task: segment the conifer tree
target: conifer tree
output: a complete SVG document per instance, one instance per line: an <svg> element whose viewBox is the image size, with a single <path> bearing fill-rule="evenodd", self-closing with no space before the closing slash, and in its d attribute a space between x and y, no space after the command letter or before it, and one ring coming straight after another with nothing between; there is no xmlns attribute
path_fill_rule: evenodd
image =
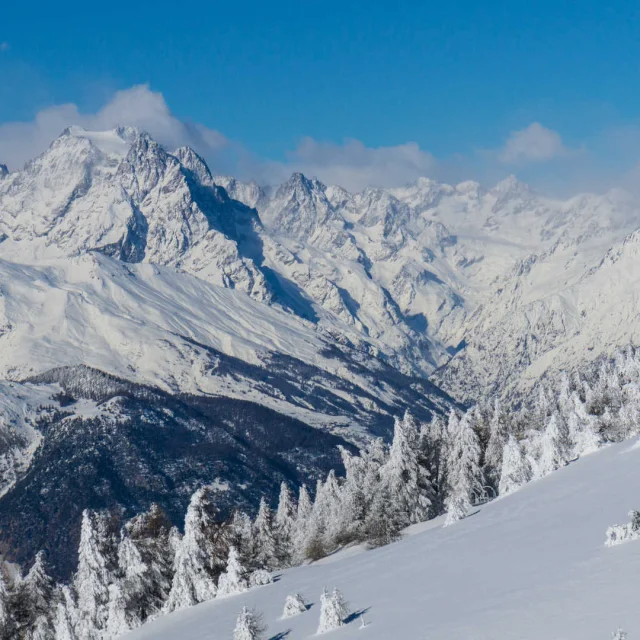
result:
<svg viewBox="0 0 640 640"><path fill-rule="evenodd" d="M246 563L250 563L253 556L253 533L252 528L253 524L251 518L246 512L239 510L235 510L230 519L228 540L230 546L235 546L242 561Z"/></svg>
<svg viewBox="0 0 640 640"><path fill-rule="evenodd" d="M484 461L487 475L494 487L499 483L502 466L502 456L509 437L508 422L502 404L499 399L495 399L493 414L489 426L489 437L486 448Z"/></svg>
<svg viewBox="0 0 640 640"><path fill-rule="evenodd" d="M306 557L305 554L309 537L309 528L313 506L306 485L303 484L300 488L295 522L293 536L293 559L296 564L302 563Z"/></svg>
<svg viewBox="0 0 640 640"><path fill-rule="evenodd" d="M399 527L403 527L426 519L433 495L428 470L419 464L419 440L418 425L411 415L407 412L402 420L396 419L395 424L393 441L388 459L381 472L383 480L386 484L390 495L395 504Z"/></svg>
<svg viewBox="0 0 640 640"><path fill-rule="evenodd" d="M276 545L273 528L272 513L264 497L262 497L257 515L253 525L253 536L255 548L254 562L257 567L268 569L275 568L277 556L276 551Z"/></svg>
<svg viewBox="0 0 640 640"><path fill-rule="evenodd" d="M48 614L52 600L53 588L53 582L46 570L44 552L41 551L36 554L35 561L24 580L24 586L28 599L30 609L34 617L44 616Z"/></svg>
<svg viewBox="0 0 640 640"><path fill-rule="evenodd" d="M312 516L314 520L314 529L321 533L321 539L322 545L327 552L331 551L338 546L343 530L344 523L342 519L342 502L341 489L334 470L331 470L328 475L326 481L319 486Z"/></svg>
<svg viewBox="0 0 640 640"><path fill-rule="evenodd" d="M116 565L112 523L108 515L95 513L85 510L82 519L78 566L74 581L74 589L77 594L78 626L77 634L88 640L98 638L107 621L109 597L109 587L116 579Z"/></svg>
<svg viewBox="0 0 640 640"><path fill-rule="evenodd" d="M500 495L505 495L511 493L531 480L531 469L521 447L515 437L512 434L505 445L502 459L501 472L498 490Z"/></svg>
<svg viewBox="0 0 640 640"><path fill-rule="evenodd" d="M280 566L286 566L290 564L293 551L293 541L296 509L290 489L286 483L282 481L280 492L278 506L275 518L275 531L277 554Z"/></svg>
<svg viewBox="0 0 640 640"><path fill-rule="evenodd" d="M109 600L107 620L105 627L105 636L108 638L115 638L139 626L144 621L136 616L136 610L130 608L130 602L120 583L114 583L109 586Z"/></svg>
<svg viewBox="0 0 640 640"><path fill-rule="evenodd" d="M263 636L266 628L262 621L262 616L254 610L249 609L245 606L242 610L237 619L234 631L233 640L260 640Z"/></svg>
<svg viewBox="0 0 640 640"><path fill-rule="evenodd" d="M361 451L359 456L352 455L346 448L339 446L343 464L345 468L345 477L340 490L338 521L336 525L338 532L335 537L337 543L341 545L358 540L362 540L365 519L374 495L367 495L366 491L368 480L368 453L366 449Z"/></svg>
<svg viewBox="0 0 640 640"><path fill-rule="evenodd" d="M438 416L434 416L430 423L423 424L420 431L419 452L419 464L423 466L428 470L432 493L431 504L428 515L433 518L443 512L444 506L445 472L445 441L447 430L446 423Z"/></svg>
<svg viewBox="0 0 640 640"><path fill-rule="evenodd" d="M554 412L549 420L542 439L542 451L539 466L540 476L544 476L554 471L568 462L570 454L570 443L568 429L566 424L558 412Z"/></svg>
<svg viewBox="0 0 640 640"><path fill-rule="evenodd" d="M611 636L612 640L627 640L628 634L620 628L618 628Z"/></svg>
<svg viewBox="0 0 640 640"><path fill-rule="evenodd" d="M168 596L171 586L175 556L170 538L171 534L171 525L166 515L155 503L149 510L131 519L122 529L120 543L118 547L118 571L121 590L125 605L126 616L132 629L136 626L138 621L143 621L161 610Z"/></svg>
<svg viewBox="0 0 640 640"><path fill-rule="evenodd" d="M218 586L218 597L241 593L247 590L248 587L246 577L247 572L244 566L240 563L239 555L235 547L230 545L226 571L220 575Z"/></svg>
<svg viewBox="0 0 640 640"><path fill-rule="evenodd" d="M211 490L206 486L193 493L185 518L184 535L178 547L175 559L175 571L170 592L163 611L168 612L191 606L216 597L216 574L214 542L212 534L216 527L217 512L211 501Z"/></svg>
<svg viewBox="0 0 640 640"><path fill-rule="evenodd" d="M472 427L468 411L457 424L457 431L451 433L451 443L448 449L447 468L447 475L448 493L445 503L447 514L445 526L452 524L466 515L477 497L481 494L483 483L482 471L480 467L480 458L481 452L478 438Z"/></svg>
<svg viewBox="0 0 640 640"><path fill-rule="evenodd" d="M80 640L75 631L77 620L77 616L76 607L71 589L65 585L60 588L60 596L55 611L54 629L55 633L55 640Z"/></svg>
<svg viewBox="0 0 640 640"><path fill-rule="evenodd" d="M584 405L577 393L572 393L573 408L569 413L567 424L569 439L572 445L572 450L571 455L577 456L593 452L599 448L600 444L600 438L595 417L588 414Z"/></svg>

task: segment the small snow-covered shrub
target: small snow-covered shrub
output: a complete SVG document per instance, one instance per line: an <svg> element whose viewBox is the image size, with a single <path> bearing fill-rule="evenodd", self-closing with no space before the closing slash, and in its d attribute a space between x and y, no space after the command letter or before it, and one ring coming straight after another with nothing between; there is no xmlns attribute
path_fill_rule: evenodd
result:
<svg viewBox="0 0 640 640"><path fill-rule="evenodd" d="M325 588L321 596L321 604L319 625L317 631L318 635L332 631L344 625L345 619L348 615L348 607L341 592L336 587L331 594Z"/></svg>
<svg viewBox="0 0 640 640"><path fill-rule="evenodd" d="M614 546L622 543L640 538L640 512L633 510L629 512L630 522L622 525L614 525L608 528L606 532L606 537L605 546Z"/></svg>
<svg viewBox="0 0 640 640"><path fill-rule="evenodd" d="M261 614L244 606L237 619L234 631L233 640L259 640L264 637L264 632L266 631L266 627L263 623Z"/></svg>
<svg viewBox="0 0 640 640"><path fill-rule="evenodd" d="M265 585L269 584L273 582L271 575L268 571L261 569L251 572L249 579L249 587L251 588Z"/></svg>
<svg viewBox="0 0 640 640"><path fill-rule="evenodd" d="M284 607L282 617L284 619L296 616L307 611L307 607L302 596L296 593L287 596Z"/></svg>

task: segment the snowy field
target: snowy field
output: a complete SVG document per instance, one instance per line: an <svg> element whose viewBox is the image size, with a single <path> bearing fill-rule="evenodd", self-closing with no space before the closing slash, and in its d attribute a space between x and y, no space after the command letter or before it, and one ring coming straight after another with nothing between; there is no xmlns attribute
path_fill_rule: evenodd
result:
<svg viewBox="0 0 640 640"><path fill-rule="evenodd" d="M231 640L236 616L244 605L260 610L268 627L265 639L296 640L313 636L317 627L322 587L341 589L353 612L363 611L367 626L363 629L359 618L327 636L333 638L455 640L606 640L618 625L629 632L629 640L640 637L640 540L610 548L604 546L606 527L627 521L628 510L640 507L640 449L629 441L605 448L480 509L477 513L445 529L436 520L420 525L400 542L372 551L349 550L315 564L284 571L276 583L241 595L215 600L156 620L125 636L126 640ZM312 606L306 613L286 620L279 620L287 594L301 592Z"/></svg>

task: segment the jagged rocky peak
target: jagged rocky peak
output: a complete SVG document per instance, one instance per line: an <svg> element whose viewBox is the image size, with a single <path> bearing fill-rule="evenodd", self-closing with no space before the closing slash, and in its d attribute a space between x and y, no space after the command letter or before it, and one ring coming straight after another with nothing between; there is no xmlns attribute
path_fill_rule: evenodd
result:
<svg viewBox="0 0 640 640"><path fill-rule="evenodd" d="M1 164L0 162L0 179L2 179L9 174L9 172L8 168L5 164Z"/></svg>
<svg viewBox="0 0 640 640"><path fill-rule="evenodd" d="M368 188L356 196L356 201L361 213L360 223L368 227L382 224L385 236L395 233L402 227L408 224L411 216L411 208L387 190L378 188Z"/></svg>
<svg viewBox="0 0 640 640"><path fill-rule="evenodd" d="M183 146L174 151L172 155L178 159L182 165L193 177L198 183L204 186L214 186L214 181L211 172L204 159L188 146Z"/></svg>
<svg viewBox="0 0 640 640"><path fill-rule="evenodd" d="M325 192L325 187L319 180L306 178L302 173L297 172L292 174L291 178L279 186L274 196L261 213L262 218L266 226L275 229L284 234L294 237L305 238L314 234L318 227L333 221L344 225L344 220L331 204Z"/></svg>
<svg viewBox="0 0 640 640"><path fill-rule="evenodd" d="M265 203L268 196L268 189L261 186L253 180L245 182L230 176L224 176L218 175L213 178L213 182L224 189L228 193L229 197L242 203L249 207L260 210Z"/></svg>

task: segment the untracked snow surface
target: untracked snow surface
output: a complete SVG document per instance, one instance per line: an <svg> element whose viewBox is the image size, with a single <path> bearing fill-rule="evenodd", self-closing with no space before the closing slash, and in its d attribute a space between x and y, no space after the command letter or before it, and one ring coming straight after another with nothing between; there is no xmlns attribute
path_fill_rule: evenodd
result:
<svg viewBox="0 0 640 640"><path fill-rule="evenodd" d="M269 630L264 637L297 640L314 636L318 622L321 589L337 586L345 595L353 612L365 611L366 628L359 618L325 637L379 640L422 639L473 640L605 640L618 625L629 632L629 639L640 638L640 541L606 549L604 544L606 528L613 523L626 521L628 509L640 507L640 449L629 442L603 449L480 509L477 513L445 529L436 520L417 527L415 534L387 547L365 552L348 551L316 564L283 572L276 583L241 595L212 601L159 619L125 636L129 640L231 640L236 616L245 604L262 612ZM287 594L301 592L312 605L307 612L291 619L279 620Z"/></svg>

